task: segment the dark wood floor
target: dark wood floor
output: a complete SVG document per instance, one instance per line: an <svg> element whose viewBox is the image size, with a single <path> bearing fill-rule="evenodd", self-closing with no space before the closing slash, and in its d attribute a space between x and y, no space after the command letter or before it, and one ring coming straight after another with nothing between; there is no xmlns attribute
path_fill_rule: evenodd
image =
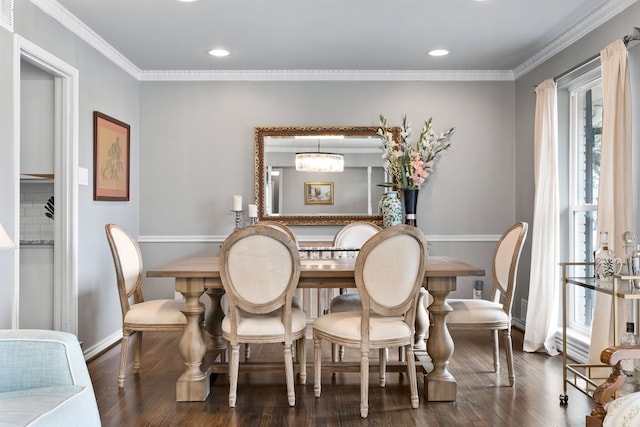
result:
<svg viewBox="0 0 640 427"><path fill-rule="evenodd" d="M119 344L88 363L95 390L103 426L387 426L429 425L434 426L516 426L521 427L584 426L584 416L592 410L592 403L580 392L570 388L568 406L559 405L559 396L562 391L562 358L522 352L522 333L514 331L514 354L517 381L515 387L509 388L504 355L500 374L491 373L492 363L488 336L458 331L453 336L456 347L450 370L458 382L458 398L456 402L425 402L422 395L419 409L410 408L407 374L387 373L387 388L378 388L375 371L371 373L368 419L362 420L359 415L359 374L323 372L321 397L315 399L313 389L313 371L309 369L307 385L296 385L296 407L290 408L287 404L284 372L263 372L243 373L240 367L237 406L234 410L228 408L228 380L225 374L212 376L211 394L206 402L175 403L175 383L184 366L177 351L179 334L145 333L141 373L136 376L132 374L130 362L124 389L118 390L116 378L120 351ZM281 345L253 345L251 360L281 361ZM357 352L347 350L347 359L357 360ZM312 361L312 345L308 339L308 360ZM420 377L418 385L421 391L424 384Z"/></svg>

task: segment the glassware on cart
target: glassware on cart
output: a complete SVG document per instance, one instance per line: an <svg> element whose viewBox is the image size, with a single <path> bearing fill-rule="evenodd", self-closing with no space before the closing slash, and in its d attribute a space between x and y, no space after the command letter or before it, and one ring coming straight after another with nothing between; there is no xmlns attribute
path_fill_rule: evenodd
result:
<svg viewBox="0 0 640 427"><path fill-rule="evenodd" d="M627 268L625 274L631 275L632 270L631 265L631 258L634 251L634 244L635 236L632 231L625 231L622 235L624 252L624 256L626 261L625 265Z"/></svg>
<svg viewBox="0 0 640 427"><path fill-rule="evenodd" d="M604 231L600 233L600 247L596 250L594 258L595 258L595 276L598 281L602 283L610 283L615 275L620 273L623 264L621 258L616 258L614 253L608 246L608 232Z"/></svg>
<svg viewBox="0 0 640 427"><path fill-rule="evenodd" d="M636 249L633 252L630 258L630 270L629 274L633 276L640 276L640 243L636 245ZM640 279L633 279L632 282L635 289L640 289Z"/></svg>

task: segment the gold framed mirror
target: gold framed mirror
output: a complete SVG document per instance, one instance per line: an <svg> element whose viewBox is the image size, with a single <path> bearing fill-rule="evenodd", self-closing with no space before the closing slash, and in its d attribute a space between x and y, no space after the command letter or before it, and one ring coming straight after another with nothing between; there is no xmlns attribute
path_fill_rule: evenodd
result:
<svg viewBox="0 0 640 427"><path fill-rule="evenodd" d="M254 131L254 182L255 202L258 208L258 219L281 222L290 225L342 225L356 221L367 221L378 224L383 222L378 210L378 203L385 189L378 185L386 181L384 173L380 140L377 134L378 127L256 127ZM343 158L344 166L341 172L300 171L296 169L296 153L308 155L314 153ZM394 127L391 132L397 140L400 135L400 128Z"/></svg>

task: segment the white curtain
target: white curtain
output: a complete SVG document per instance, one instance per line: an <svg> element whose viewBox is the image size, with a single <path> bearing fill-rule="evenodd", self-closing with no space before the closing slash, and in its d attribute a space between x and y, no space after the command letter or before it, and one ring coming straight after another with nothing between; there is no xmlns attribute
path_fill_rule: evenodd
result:
<svg viewBox="0 0 640 427"><path fill-rule="evenodd" d="M631 161L631 107L629 77L627 62L627 49L622 41L618 40L605 48L600 54L602 69L603 95L603 117L602 140L597 220L598 236L601 231L608 231L609 248L614 250L616 257L624 257L622 233L632 229L632 211L633 207ZM600 354L603 349L613 344L611 297L597 292L596 296L589 354L589 363L599 363ZM618 336L625 331L617 331Z"/></svg>
<svg viewBox="0 0 640 427"><path fill-rule="evenodd" d="M527 352L544 351L551 355L558 354L555 345L555 333L557 329L559 272L558 267L559 241L559 208L557 130L557 105L556 86L553 79L549 79L536 86L536 102L534 138L535 196L531 241L532 245L530 281L525 335L523 349Z"/></svg>

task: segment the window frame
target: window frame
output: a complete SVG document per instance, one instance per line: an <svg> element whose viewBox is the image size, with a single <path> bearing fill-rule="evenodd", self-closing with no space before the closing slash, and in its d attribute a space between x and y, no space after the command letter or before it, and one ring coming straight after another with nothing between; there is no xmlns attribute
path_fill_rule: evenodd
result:
<svg viewBox="0 0 640 427"><path fill-rule="evenodd" d="M584 144L584 132L581 128L582 121L578 116L584 113L584 108L580 110L580 102L579 95L590 88L602 85L601 69L597 67L572 80L566 87L569 94L569 178L568 205L568 233L565 233L566 243L568 247L569 259L579 261L578 256L582 257L582 254L577 254L574 242L578 236L576 229L576 214L584 212L593 212L597 214L598 203L587 204L579 202L580 198L579 174L581 170L578 164L580 160L580 152ZM583 324L575 321L577 298L576 294L578 290L576 286L570 286L567 291L567 329L573 332L572 335L581 340L588 340L591 333L591 326L587 327ZM592 242L595 250L597 242ZM580 289L586 292L591 292L585 289Z"/></svg>

